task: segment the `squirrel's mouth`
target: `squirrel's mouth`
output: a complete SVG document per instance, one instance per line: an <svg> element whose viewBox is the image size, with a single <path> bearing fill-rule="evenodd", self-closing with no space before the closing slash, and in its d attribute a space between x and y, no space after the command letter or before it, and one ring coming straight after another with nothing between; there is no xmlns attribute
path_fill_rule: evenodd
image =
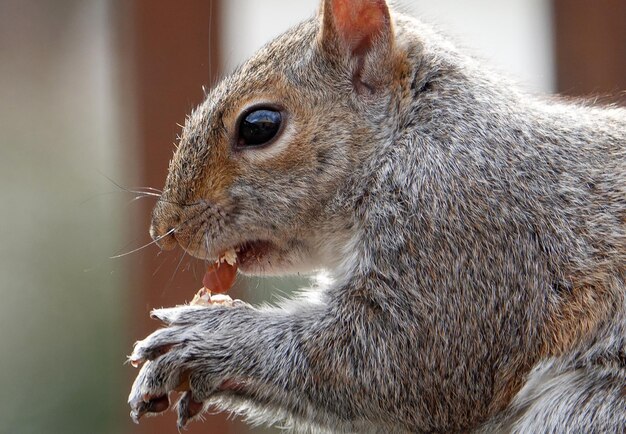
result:
<svg viewBox="0 0 626 434"><path fill-rule="evenodd" d="M237 263L238 269L245 274L255 275L260 274L266 275L276 273L277 268L283 264L286 251L275 243L267 240L253 240L240 242L236 244L226 245L222 244L222 247L215 247L211 249L204 248L201 243L187 243L182 237L178 237L178 243L186 252L192 256L210 263L215 262L221 262L225 256L231 257L233 261Z"/></svg>
<svg viewBox="0 0 626 434"><path fill-rule="evenodd" d="M269 241L263 240L252 240L233 245L227 249L222 248L216 251L212 249L208 251L200 242L191 242L189 237L185 237L184 234L177 234L177 240L179 245L190 255L200 259L211 261L216 260L223 257L226 252L234 252L236 255L236 261L244 273L249 270L258 269L262 264L266 262L268 256L279 250L275 244Z"/></svg>

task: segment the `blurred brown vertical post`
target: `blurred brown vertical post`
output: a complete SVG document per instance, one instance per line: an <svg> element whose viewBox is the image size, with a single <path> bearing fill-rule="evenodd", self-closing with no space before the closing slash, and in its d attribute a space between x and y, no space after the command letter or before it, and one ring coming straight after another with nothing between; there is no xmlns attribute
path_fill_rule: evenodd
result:
<svg viewBox="0 0 626 434"><path fill-rule="evenodd" d="M219 0L186 0L182 2L145 0L134 0L131 13L132 25L134 76L138 146L137 159L142 168L140 182L142 186L162 188L167 172L168 162L172 155L175 141L186 116L203 98L202 86L210 86L217 76L219 67ZM150 308L180 304L189 298L200 283L186 267L190 259L179 260L182 254L180 250L159 254L156 245L138 252L135 262L140 265L136 277L139 285L137 298L141 303L133 310L134 336L143 337L159 325L148 317ZM159 434L176 432L174 412L168 412L163 416L156 418L145 418L133 433ZM229 433L228 424L223 416L208 416L205 423L192 425L187 433ZM142 208L140 225L145 235L142 245L150 241L147 234L153 202L146 202Z"/></svg>
<svg viewBox="0 0 626 434"><path fill-rule="evenodd" d="M554 25L555 29L555 48L558 90L562 94L574 96L599 96L601 101L626 103L626 29L626 0L553 0Z"/></svg>

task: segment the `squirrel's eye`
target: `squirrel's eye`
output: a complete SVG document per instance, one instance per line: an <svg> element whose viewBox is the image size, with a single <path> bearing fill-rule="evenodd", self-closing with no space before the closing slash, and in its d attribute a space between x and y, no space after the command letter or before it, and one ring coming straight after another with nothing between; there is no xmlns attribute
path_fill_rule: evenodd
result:
<svg viewBox="0 0 626 434"><path fill-rule="evenodd" d="M282 117L280 112L272 109L258 109L247 114L241 121L239 127L237 145L241 147L258 146L266 144L272 140L277 134L281 125Z"/></svg>

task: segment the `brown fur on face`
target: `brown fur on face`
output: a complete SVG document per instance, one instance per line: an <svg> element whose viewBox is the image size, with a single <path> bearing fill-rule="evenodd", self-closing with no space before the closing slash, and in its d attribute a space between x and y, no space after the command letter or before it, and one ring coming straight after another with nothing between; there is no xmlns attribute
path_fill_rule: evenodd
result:
<svg viewBox="0 0 626 434"><path fill-rule="evenodd" d="M172 160L163 200L154 210L153 234L156 238L176 226L176 237L191 253L202 257L215 254L216 249L225 248L228 240L235 244L259 239L269 241L280 248L282 258L273 257L271 265L297 267L306 257L323 257L314 252L317 242L309 240L329 218L337 218L337 212L326 208L349 173L349 167L367 152L367 147L357 139L345 140L351 133L363 130L362 136L368 141L370 127L357 116L353 116L350 129L336 130L336 126L350 119L333 115L339 107L347 107L353 103L342 94L349 91L350 80L342 84L340 78L329 76L323 78L339 88L318 98L311 98L319 88L312 83L300 83L294 70L308 65L283 65L289 73L273 66L271 61L277 47L269 45L255 62L247 64L217 87L209 96L204 104L192 113L185 126L179 146ZM281 110L284 125L273 144L256 149L246 149L236 146L237 120L252 106L268 106ZM295 39L293 50L299 52L310 50L316 33L310 32L311 39ZM303 226L298 223L305 220L311 221L311 225ZM310 30L317 30L313 23L306 23ZM311 61L326 63L329 59L317 59Z"/></svg>

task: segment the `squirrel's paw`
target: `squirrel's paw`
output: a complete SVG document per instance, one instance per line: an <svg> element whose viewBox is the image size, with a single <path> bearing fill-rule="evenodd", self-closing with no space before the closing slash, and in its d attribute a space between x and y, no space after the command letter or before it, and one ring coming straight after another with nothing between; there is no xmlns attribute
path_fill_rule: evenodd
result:
<svg viewBox="0 0 626 434"><path fill-rule="evenodd" d="M202 413L207 405L205 401L220 388L221 384L227 383L228 379L218 365L220 354L219 336L217 330L225 314L232 313L236 309L217 307L208 308L192 306L181 306L173 308L154 310L151 316L161 320L169 326L156 331L143 340L136 343L129 360L132 365L141 369L132 387L128 400L131 407L131 416L136 423L143 416L160 413L170 408L170 394L174 391L184 392L177 403L178 421L179 427L183 427L191 420Z"/></svg>

